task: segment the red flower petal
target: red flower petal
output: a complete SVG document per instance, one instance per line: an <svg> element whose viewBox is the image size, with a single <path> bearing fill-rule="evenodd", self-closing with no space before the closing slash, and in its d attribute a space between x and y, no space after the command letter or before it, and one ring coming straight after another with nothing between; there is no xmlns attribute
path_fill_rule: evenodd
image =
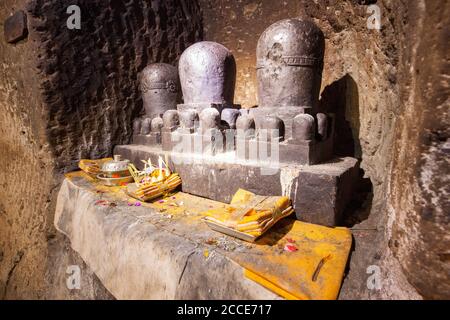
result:
<svg viewBox="0 0 450 320"><path fill-rule="evenodd" d="M286 244L284 248L285 251L290 252L294 252L298 250L298 248L294 245L290 244Z"/></svg>

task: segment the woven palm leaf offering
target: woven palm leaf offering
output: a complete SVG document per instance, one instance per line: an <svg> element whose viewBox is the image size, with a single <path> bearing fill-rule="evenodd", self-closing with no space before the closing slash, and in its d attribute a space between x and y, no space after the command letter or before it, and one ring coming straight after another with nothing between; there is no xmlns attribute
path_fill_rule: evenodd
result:
<svg viewBox="0 0 450 320"><path fill-rule="evenodd" d="M233 197L231 203L218 208L211 209L203 213L205 216L204 220L211 229L247 241L252 242L262 235L280 220L290 215L294 212L289 198L285 196L260 196L240 188Z"/></svg>
<svg viewBox="0 0 450 320"><path fill-rule="evenodd" d="M172 173L166 163L165 163L160 156L158 160L160 166L154 167L150 159L146 161L142 161L145 165L143 171L139 170L132 164L129 165L129 170L135 182L127 186L127 194L136 199L146 202L153 200L157 198L166 196L173 191L179 186L181 185L181 179L177 173Z"/></svg>
<svg viewBox="0 0 450 320"><path fill-rule="evenodd" d="M103 164L112 160L114 160L111 158L105 158L101 159L94 160L88 159L81 159L78 164L79 168L84 172L90 176L90 177L94 178L98 177L96 176L101 173L101 168Z"/></svg>

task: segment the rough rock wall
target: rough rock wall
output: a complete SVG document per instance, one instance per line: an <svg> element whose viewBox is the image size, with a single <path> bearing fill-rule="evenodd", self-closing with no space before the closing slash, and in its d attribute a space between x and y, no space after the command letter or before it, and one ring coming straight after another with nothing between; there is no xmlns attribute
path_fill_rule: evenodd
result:
<svg viewBox="0 0 450 320"><path fill-rule="evenodd" d="M52 140L52 150L61 168L74 167L79 159L84 157L97 158L111 154L113 145L127 143L132 133L130 124L143 107L137 85L138 73L150 62L159 62L174 63L186 47L201 37L201 22L196 11L199 10L194 2L176 0L166 1L124 1L112 0L92 1L88 0L70 1L42 1L36 0L29 4L30 20L31 24L38 34L41 45L38 60L38 67L45 79L42 84L44 99L48 107L48 133ZM78 4L82 13L82 23L81 30L69 30L64 27L67 15L66 8L72 4Z"/></svg>
<svg viewBox="0 0 450 320"><path fill-rule="evenodd" d="M0 32L0 55L1 59L0 70L0 168L0 297L21 297L26 298L41 297L43 293L43 276L45 272L47 251L46 241L46 232L51 224L48 213L54 185L51 173L53 164L43 126L43 100L37 85L40 81L33 64L34 56L30 47L31 38L12 46L6 43L3 32ZM16 8L23 8L25 0L5 0L0 5L0 18L1 24Z"/></svg>
<svg viewBox="0 0 450 320"><path fill-rule="evenodd" d="M409 8L410 20L415 21L414 28L408 28L404 34L403 43L410 44L402 56L402 69L399 73L400 93L401 102L399 108L395 139L395 155L392 169L391 192L389 196L389 231L391 236L389 246L399 260L408 280L426 299L450 299L450 157L450 118L449 114L450 104L450 53L448 47L448 41L450 34L450 3L427 0L414 2Z"/></svg>
<svg viewBox="0 0 450 320"><path fill-rule="evenodd" d="M195 1L174 0L156 1L134 0L125 1L119 0L2 0L0 4L0 24L4 25L5 19L17 10L24 10L28 15L29 37L15 44L6 43L2 28L0 38L0 185L0 298L110 298L110 296L76 254L70 250L65 239L53 229L53 218L55 199L62 173L74 169L79 158L109 156L115 144L127 142L130 137L132 118L138 114L142 107L137 83L138 73L147 63L156 62L175 63L184 48L202 37L200 9ZM67 290L65 283L67 277L66 267L73 264L82 267L82 290ZM81 30L69 30L66 26L68 5L78 4L81 9Z"/></svg>
<svg viewBox="0 0 450 320"><path fill-rule="evenodd" d="M321 94L321 109L336 112L337 128L336 154L353 155L361 159L365 178L360 188L367 189L359 201L352 224L355 243L348 272L341 291L341 298L402 298L443 297L447 288L438 282L448 278L448 227L448 205L444 204L445 179L448 175L448 161L444 159L448 148L448 118L442 116L448 107L444 102L448 95L448 76L442 70L449 57L444 53L448 36L448 13L443 9L449 6L438 1L391 1L289 0L283 1L257 0L200 0L203 9L205 39L220 42L233 51L237 64L237 81L235 102L247 107L257 105L256 88L255 54L258 37L269 25L281 19L292 17L307 17L313 19L324 32L326 40L325 62ZM378 4L381 14L381 31L366 28L369 14L367 10L369 4ZM371 266L380 268L381 288L367 288L368 271ZM425 27L417 31L417 21L432 17ZM414 61L421 66L420 73L409 69ZM437 51L423 62L427 50ZM441 243L436 247L432 247L440 237ZM420 44L416 44L422 39L427 39ZM388 207L388 196L392 201ZM434 67L427 70L429 63ZM423 267L426 273L418 271ZM391 252L392 245L397 248Z"/></svg>

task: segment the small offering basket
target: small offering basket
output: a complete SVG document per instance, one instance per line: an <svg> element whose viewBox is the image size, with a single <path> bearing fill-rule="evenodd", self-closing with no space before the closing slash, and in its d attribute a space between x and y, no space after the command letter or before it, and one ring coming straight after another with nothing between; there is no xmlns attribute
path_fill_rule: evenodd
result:
<svg viewBox="0 0 450 320"><path fill-rule="evenodd" d="M181 179L177 173L172 173L171 171L161 158L159 158L159 169L153 166L150 159L147 161L143 161L145 165L144 169L141 171L136 168L133 164L129 164L128 168L135 182L134 184L129 184L127 187L127 194L136 199L146 202L163 196L175 190L181 183ZM163 169L163 163L165 167Z"/></svg>

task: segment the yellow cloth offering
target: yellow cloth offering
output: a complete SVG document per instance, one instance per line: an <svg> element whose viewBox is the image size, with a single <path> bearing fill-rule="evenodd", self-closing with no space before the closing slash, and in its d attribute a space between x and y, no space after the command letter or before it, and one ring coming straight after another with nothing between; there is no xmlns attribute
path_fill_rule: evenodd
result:
<svg viewBox="0 0 450 320"><path fill-rule="evenodd" d="M227 233L231 235L239 237L239 233L249 236L249 239L255 239L260 236L278 221L282 218L292 214L293 210L289 198L284 196L260 196L240 188L233 197L230 204L222 207L209 210L204 213L206 222L211 226L216 225L222 227L219 231ZM226 230L233 230L237 232L226 232ZM248 240L247 237L243 237L244 240Z"/></svg>

